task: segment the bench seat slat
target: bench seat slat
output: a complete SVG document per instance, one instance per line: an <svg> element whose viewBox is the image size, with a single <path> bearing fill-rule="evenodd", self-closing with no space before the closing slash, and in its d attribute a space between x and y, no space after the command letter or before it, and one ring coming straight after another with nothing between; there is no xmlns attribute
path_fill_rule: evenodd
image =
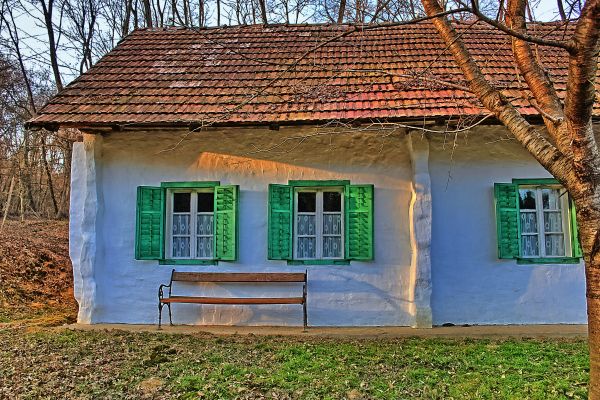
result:
<svg viewBox="0 0 600 400"><path fill-rule="evenodd" d="M191 272L174 272L172 276L172 281L189 282L232 282L245 283L262 282L266 283L271 282L304 282L306 277L305 273L213 273Z"/></svg>
<svg viewBox="0 0 600 400"><path fill-rule="evenodd" d="M173 296L159 300L164 303L187 303L210 304L303 304L303 297L266 298L231 298L209 297L174 296Z"/></svg>

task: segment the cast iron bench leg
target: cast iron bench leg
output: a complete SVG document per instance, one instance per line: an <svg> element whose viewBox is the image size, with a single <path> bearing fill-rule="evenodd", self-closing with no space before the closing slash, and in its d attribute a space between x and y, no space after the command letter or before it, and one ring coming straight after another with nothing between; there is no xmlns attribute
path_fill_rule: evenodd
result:
<svg viewBox="0 0 600 400"><path fill-rule="evenodd" d="M307 311L306 300L303 304L303 320L304 332L307 332Z"/></svg>
<svg viewBox="0 0 600 400"><path fill-rule="evenodd" d="M158 308L159 312L159 319L158 328L160 331L161 327L162 312L162 308L164 305L163 303L159 302Z"/></svg>
<svg viewBox="0 0 600 400"><path fill-rule="evenodd" d="M304 332L307 332L307 271L305 271L305 275L303 287L303 320Z"/></svg>

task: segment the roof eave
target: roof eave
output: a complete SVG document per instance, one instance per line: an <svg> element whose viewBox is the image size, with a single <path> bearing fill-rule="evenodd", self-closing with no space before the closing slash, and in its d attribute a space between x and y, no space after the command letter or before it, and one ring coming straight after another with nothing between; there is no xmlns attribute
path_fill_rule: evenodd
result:
<svg viewBox="0 0 600 400"><path fill-rule="evenodd" d="M240 127L251 128L251 127L276 129L280 127L290 126L323 125L333 122L337 122L341 124L356 125L383 123L399 123L419 125L429 125L433 123L446 123L447 119L456 118L452 116L433 116L422 118L388 118L384 119L368 118L325 120L314 119L308 120L280 121L269 121L259 122L255 121L245 122L228 122L211 124L204 127L199 123L182 121L168 122L136 123L98 122L89 123L75 122L66 122L62 123L47 121L41 122L29 121L25 124L27 129L43 129L55 131L61 128L74 128L82 130L98 130L119 131L153 129L188 129L193 130L205 128L229 128ZM489 125L497 125L498 121L494 118L489 118L484 122Z"/></svg>
<svg viewBox="0 0 600 400"><path fill-rule="evenodd" d="M440 125L448 123L453 118L457 118L459 116L433 116L421 118L388 118L384 119L364 118L329 120L321 120L317 119L311 120L248 122L232 122L216 123L209 126L203 126L199 123L183 121L167 122L137 123L95 122L91 123L67 122L62 123L47 121L43 122L29 121L24 125L28 129L45 129L49 131L56 131L61 128L74 128L83 131L104 131L108 132L113 131L117 132L139 130L199 130L211 128L234 128L238 127L249 128L268 128L276 131L279 127L308 126L320 126L334 122L350 125L359 125L383 123L390 123L409 124L415 127L434 124ZM543 123L541 115L525 115L526 120L532 124L539 125ZM490 117L478 125L501 125L500 121L494 117ZM600 122L600 115L591 117L594 123Z"/></svg>

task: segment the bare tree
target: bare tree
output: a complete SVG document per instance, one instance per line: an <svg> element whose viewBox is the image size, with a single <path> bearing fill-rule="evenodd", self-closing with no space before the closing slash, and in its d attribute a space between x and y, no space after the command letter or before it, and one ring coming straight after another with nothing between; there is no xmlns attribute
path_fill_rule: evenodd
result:
<svg viewBox="0 0 600 400"><path fill-rule="evenodd" d="M58 45L55 34L55 25L53 20L54 8L55 5L54 0L43 0L38 0L38 4L41 6L47 35L49 56L56 87L59 91L63 89L62 79L58 62L58 57L57 53Z"/></svg>
<svg viewBox="0 0 600 400"><path fill-rule="evenodd" d="M97 36L98 3L94 0L79 0L77 1L64 1L64 15L66 20L62 32L70 41L74 48L73 50L79 53L79 72L83 73L93 65L93 54L94 40Z"/></svg>
<svg viewBox="0 0 600 400"><path fill-rule="evenodd" d="M344 20L344 16L346 11L346 0L340 0L338 13L337 22L338 24L342 24Z"/></svg>
<svg viewBox="0 0 600 400"><path fill-rule="evenodd" d="M266 0L257 0L259 5L261 15L262 23L264 24L268 24Z"/></svg>
<svg viewBox="0 0 600 400"><path fill-rule="evenodd" d="M146 27L150 27L150 29L153 25L152 14L152 10L150 2L150 0L142 0L143 2L143 13L145 24Z"/></svg>
<svg viewBox="0 0 600 400"><path fill-rule="evenodd" d="M217 18L217 26L221 26L221 0L216 0Z"/></svg>
<svg viewBox="0 0 600 400"><path fill-rule="evenodd" d="M600 0L588 0L584 6L573 33L567 40L561 41L534 39L527 34L526 11L526 0L508 0L506 23L502 28L512 37L514 61L533 96L532 102L540 109L549 138L543 135L523 117L498 88L488 81L465 45L460 35L447 17L435 17L433 23L468 82L470 89L536 160L564 185L576 204L579 232L586 268L586 277L590 357L590 399L600 399L600 154L592 126L592 111L596 96L595 82L600 48ZM569 70L566 95L564 105L558 96L554 85L535 55L531 42L555 47L567 51L569 59ZM422 0L428 15L433 16L444 10L437 0ZM482 19L474 3L473 12Z"/></svg>

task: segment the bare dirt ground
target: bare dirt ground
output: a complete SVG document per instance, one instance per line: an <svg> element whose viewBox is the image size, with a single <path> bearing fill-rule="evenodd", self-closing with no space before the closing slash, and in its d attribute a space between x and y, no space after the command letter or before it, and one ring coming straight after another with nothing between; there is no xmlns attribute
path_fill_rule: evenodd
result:
<svg viewBox="0 0 600 400"><path fill-rule="evenodd" d="M7 220L0 234L0 323L6 324L49 325L56 325L75 321L77 307L73 294L72 268L68 252L68 221L40 220L13 221Z"/></svg>

